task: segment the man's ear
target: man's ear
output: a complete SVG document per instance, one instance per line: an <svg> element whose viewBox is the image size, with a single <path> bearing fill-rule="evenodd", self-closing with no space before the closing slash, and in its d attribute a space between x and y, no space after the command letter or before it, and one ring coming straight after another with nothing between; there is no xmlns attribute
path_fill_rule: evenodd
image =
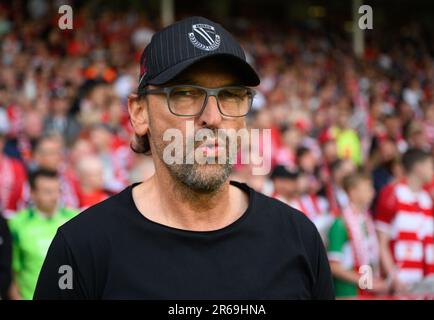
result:
<svg viewBox="0 0 434 320"><path fill-rule="evenodd" d="M139 99L138 94L130 94L128 98L128 111L130 116L130 120L136 134L143 136L148 132L149 126L148 116L147 99Z"/></svg>

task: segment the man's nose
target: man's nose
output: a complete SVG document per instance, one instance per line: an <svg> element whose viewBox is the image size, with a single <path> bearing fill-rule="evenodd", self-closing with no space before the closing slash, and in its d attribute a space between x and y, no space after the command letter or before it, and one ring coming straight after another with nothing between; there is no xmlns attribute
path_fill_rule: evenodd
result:
<svg viewBox="0 0 434 320"><path fill-rule="evenodd" d="M218 128L222 120L222 116L218 108L218 105L216 97L212 96L210 96L201 115L199 117L199 125L202 127L213 127Z"/></svg>

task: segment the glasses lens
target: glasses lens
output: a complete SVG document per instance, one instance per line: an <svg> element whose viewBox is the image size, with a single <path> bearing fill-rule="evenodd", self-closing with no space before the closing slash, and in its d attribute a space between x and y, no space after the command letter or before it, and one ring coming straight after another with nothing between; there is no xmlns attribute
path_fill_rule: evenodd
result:
<svg viewBox="0 0 434 320"><path fill-rule="evenodd" d="M252 103L253 95L252 91L248 88L240 87L229 87L221 90L218 95L220 107L222 113L227 116L243 116L247 114L250 108Z"/></svg>
<svg viewBox="0 0 434 320"><path fill-rule="evenodd" d="M206 96L206 91L202 89L194 87L185 86L181 87L175 87L171 90L169 98L169 106L172 112L178 115L189 116L193 115L197 115L200 111L204 103Z"/></svg>

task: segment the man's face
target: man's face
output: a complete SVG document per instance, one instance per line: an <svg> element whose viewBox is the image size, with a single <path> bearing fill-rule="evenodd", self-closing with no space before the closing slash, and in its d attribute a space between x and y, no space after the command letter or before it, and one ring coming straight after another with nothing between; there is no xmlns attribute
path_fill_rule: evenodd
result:
<svg viewBox="0 0 434 320"><path fill-rule="evenodd" d="M396 158L398 151L396 145L391 140L387 140L385 141L384 141L379 145L380 155L383 162L387 162L392 160Z"/></svg>
<svg viewBox="0 0 434 320"><path fill-rule="evenodd" d="M349 117L350 115L348 111L346 110L340 110L338 113L337 122L338 126L342 128L346 128L348 125Z"/></svg>
<svg viewBox="0 0 434 320"><path fill-rule="evenodd" d="M56 97L58 98L53 99L52 105L52 109L55 114L60 115L65 115L69 108L68 99L66 98Z"/></svg>
<svg viewBox="0 0 434 320"><path fill-rule="evenodd" d="M40 167L52 170L57 170L61 162L62 154L62 145L58 140L54 139L49 139L41 143L38 148L35 155L35 159L37 163Z"/></svg>
<svg viewBox="0 0 434 320"><path fill-rule="evenodd" d="M350 196L367 209L370 205L374 197L375 193L375 191L370 180L366 179L362 179L353 189L350 193Z"/></svg>
<svg viewBox="0 0 434 320"><path fill-rule="evenodd" d="M323 145L323 153L324 157L328 163L330 163L334 161L338 158L336 142L333 140L329 141L328 141L324 144Z"/></svg>
<svg viewBox="0 0 434 320"><path fill-rule="evenodd" d="M299 186L298 181L297 179L277 178L273 180L275 191L279 194L283 196L288 199L292 199L296 197L298 193L297 191Z"/></svg>
<svg viewBox="0 0 434 320"><path fill-rule="evenodd" d="M58 178L46 177L38 177L35 182L35 187L31 193L32 199L38 209L46 213L52 213L55 209L59 200L60 196L60 183Z"/></svg>
<svg viewBox="0 0 434 320"><path fill-rule="evenodd" d="M301 195L307 193L309 186L309 179L307 174L302 173L302 174L299 175L296 181L297 181L297 193Z"/></svg>
<svg viewBox="0 0 434 320"><path fill-rule="evenodd" d="M99 127L95 127L97 128L93 128L90 134L90 140L92 143L93 147L95 147L98 151L106 149L110 144L112 140L112 134L105 128Z"/></svg>
<svg viewBox="0 0 434 320"><path fill-rule="evenodd" d="M174 115L169 111L165 95L147 95L149 128L148 135L154 157L158 157L161 164L156 163L156 171L162 165L167 168L171 176L193 190L199 192L212 192L217 190L229 177L232 167L227 158L224 164L218 162L201 164L194 161L194 164L185 164L189 153L200 151L207 151L202 141L194 142L194 148L183 153L183 164L167 164L163 158L163 151L172 141L163 141L163 136L167 129L178 129L183 135L182 150L186 151L185 139L194 139L194 134L186 133L186 121L194 122L194 130L209 128L214 134L213 140L205 142L208 143L218 142L217 129L233 129L238 130L245 127L245 117L234 118L223 116L219 111L215 97L209 97L207 104L201 115L194 117L181 117ZM213 88L238 84L238 79L227 66L217 61L206 61L202 63L198 63L178 77L176 84L198 85L208 88ZM217 157L220 150L217 148L210 151L212 157ZM228 144L226 144L226 155L228 155Z"/></svg>
<svg viewBox="0 0 434 320"><path fill-rule="evenodd" d="M308 172L309 173L313 173L315 169L316 165L316 160L314 155L312 152L308 152L301 157L299 161L300 161L300 168L304 171Z"/></svg>
<svg viewBox="0 0 434 320"><path fill-rule="evenodd" d="M98 158L91 157L87 157L82 159L78 164L79 180L81 186L89 190L95 190L102 189L104 184L103 173L103 166L101 162Z"/></svg>
<svg viewBox="0 0 434 320"><path fill-rule="evenodd" d="M424 183L428 183L432 181L433 176L434 172L434 166L432 157L430 157L425 159L425 160L415 164L414 169L414 171L419 179Z"/></svg>
<svg viewBox="0 0 434 320"><path fill-rule="evenodd" d="M400 131L400 122L398 117L394 116L393 117L389 117L384 120L384 124L387 132L389 135L393 137L394 136Z"/></svg>

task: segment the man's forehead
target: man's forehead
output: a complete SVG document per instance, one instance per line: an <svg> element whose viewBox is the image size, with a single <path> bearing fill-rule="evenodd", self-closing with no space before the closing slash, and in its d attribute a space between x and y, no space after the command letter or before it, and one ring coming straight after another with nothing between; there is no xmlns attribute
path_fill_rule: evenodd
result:
<svg viewBox="0 0 434 320"><path fill-rule="evenodd" d="M221 61L212 59L214 60L206 60L195 64L181 73L168 83L172 84L170 85L183 84L200 85L209 86L213 86L214 83L218 86L225 85L231 85L240 84L241 80L237 72L232 68Z"/></svg>

